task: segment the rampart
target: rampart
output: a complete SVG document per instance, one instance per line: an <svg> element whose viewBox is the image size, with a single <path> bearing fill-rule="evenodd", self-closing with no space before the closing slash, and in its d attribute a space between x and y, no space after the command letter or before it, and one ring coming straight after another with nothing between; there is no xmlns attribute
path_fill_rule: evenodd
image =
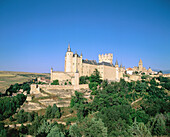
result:
<svg viewBox="0 0 170 137"><path fill-rule="evenodd" d="M89 89L89 88L88 84L83 84L75 86L76 85L43 85L37 84L33 84L31 85L31 89L30 93L32 94L36 94L40 92L40 89L47 90L53 89L60 90L76 90L85 89Z"/></svg>

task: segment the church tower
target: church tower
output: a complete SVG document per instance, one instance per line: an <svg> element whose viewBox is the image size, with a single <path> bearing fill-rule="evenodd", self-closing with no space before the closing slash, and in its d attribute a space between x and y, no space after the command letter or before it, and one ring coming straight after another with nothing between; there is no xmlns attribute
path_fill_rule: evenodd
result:
<svg viewBox="0 0 170 137"><path fill-rule="evenodd" d="M140 71L142 71L143 67L143 63L141 59L140 60L138 64L139 70Z"/></svg>
<svg viewBox="0 0 170 137"><path fill-rule="evenodd" d="M71 52L70 43L68 45L67 51L65 57L65 72L71 72L74 70L72 70L73 56L73 52Z"/></svg>
<svg viewBox="0 0 170 137"><path fill-rule="evenodd" d="M51 66L51 77L50 81L53 82L53 68Z"/></svg>

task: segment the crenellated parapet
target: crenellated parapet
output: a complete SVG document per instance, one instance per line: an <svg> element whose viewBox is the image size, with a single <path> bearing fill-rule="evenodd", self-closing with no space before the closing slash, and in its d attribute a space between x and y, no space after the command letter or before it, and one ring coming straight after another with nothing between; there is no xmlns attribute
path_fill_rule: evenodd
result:
<svg viewBox="0 0 170 137"><path fill-rule="evenodd" d="M100 55L99 53L99 63L103 62L107 62L111 64L113 63L113 54L109 53L108 54L104 54Z"/></svg>

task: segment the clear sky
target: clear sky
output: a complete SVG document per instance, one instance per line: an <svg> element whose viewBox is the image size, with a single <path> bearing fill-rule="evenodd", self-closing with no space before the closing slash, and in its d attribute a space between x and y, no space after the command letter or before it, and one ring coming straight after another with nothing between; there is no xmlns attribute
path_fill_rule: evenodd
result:
<svg viewBox="0 0 170 137"><path fill-rule="evenodd" d="M13 0L0 0L0 70L35 72L50 72L50 68L52 67L57 71L64 71L64 59L69 41L73 52L77 51L78 54L83 53L83 58L98 60L98 54L113 53L113 61L118 60L119 64L122 63L126 68L129 67L137 66L140 58L142 59L143 63L146 68L150 67L154 69L158 69L165 70L170 69L170 0L89 0Z"/></svg>

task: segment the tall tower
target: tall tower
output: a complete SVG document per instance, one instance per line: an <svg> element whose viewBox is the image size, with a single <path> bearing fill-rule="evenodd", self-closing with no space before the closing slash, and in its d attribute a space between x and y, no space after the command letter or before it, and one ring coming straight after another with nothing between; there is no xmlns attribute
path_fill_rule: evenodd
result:
<svg viewBox="0 0 170 137"><path fill-rule="evenodd" d="M68 45L67 51L65 57L65 72L72 72L73 70L72 71L73 57L73 52L71 52L70 43Z"/></svg>
<svg viewBox="0 0 170 137"><path fill-rule="evenodd" d="M139 70L140 71L142 71L143 67L143 63L141 59L140 60L138 64Z"/></svg>
<svg viewBox="0 0 170 137"><path fill-rule="evenodd" d="M77 74L78 70L78 57L77 50L74 55L73 64L74 64L74 68L73 72L76 72Z"/></svg>

